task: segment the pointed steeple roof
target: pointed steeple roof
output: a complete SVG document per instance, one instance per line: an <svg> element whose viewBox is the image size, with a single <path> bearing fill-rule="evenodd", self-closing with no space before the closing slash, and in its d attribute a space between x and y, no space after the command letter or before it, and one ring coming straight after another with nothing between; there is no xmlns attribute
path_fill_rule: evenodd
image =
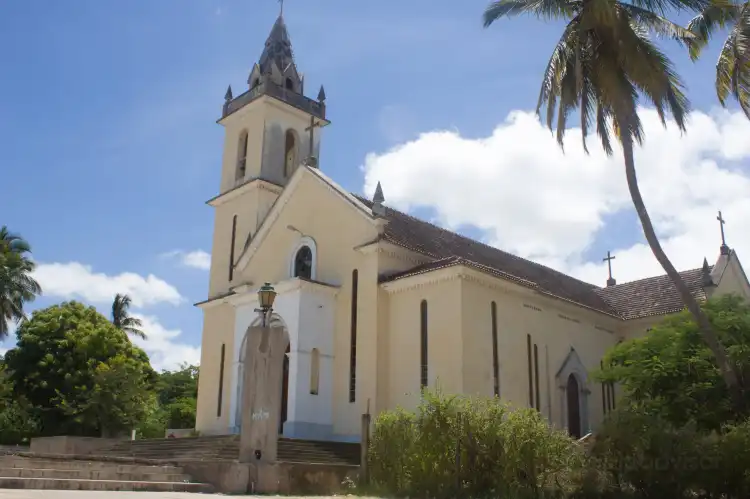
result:
<svg viewBox="0 0 750 499"><path fill-rule="evenodd" d="M275 63L278 69L283 72L290 64L294 64L291 42L282 14L278 16L265 43L264 49L260 58L259 63L262 74L270 73L270 66Z"/></svg>

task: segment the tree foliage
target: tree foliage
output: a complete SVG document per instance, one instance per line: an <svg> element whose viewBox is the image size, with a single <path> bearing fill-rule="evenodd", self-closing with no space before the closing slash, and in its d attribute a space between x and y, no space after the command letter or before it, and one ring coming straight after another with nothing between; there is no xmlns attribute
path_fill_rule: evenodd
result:
<svg viewBox="0 0 750 499"><path fill-rule="evenodd" d="M24 305L34 300L41 292L41 286L30 276L35 267L34 262L29 258L31 250L30 245L21 237L8 231L7 226L1 226L0 231L0 340L4 340L10 330L10 321L18 322L25 318Z"/></svg>
<svg viewBox="0 0 750 499"><path fill-rule="evenodd" d="M721 30L728 30L727 37L722 45L716 65L715 86L718 98L722 106L726 106L727 97L731 94L737 101L746 116L750 119L750 2L736 2L732 0L714 0L699 13L688 25L688 29L697 34L697 42L691 48L690 56L696 60L712 35Z"/></svg>
<svg viewBox="0 0 750 499"><path fill-rule="evenodd" d="M30 409L41 425L41 435L87 435L94 436L128 427L143 410L142 406L156 379L146 354L130 342L126 334L118 329L93 308L73 301L35 311L30 319L22 324L17 331L17 346L7 353L5 362L15 395L28 401Z"/></svg>
<svg viewBox="0 0 750 499"><path fill-rule="evenodd" d="M693 420L701 429L716 430L726 423L746 416L735 411L729 392L712 353L705 344L695 322L689 313L683 312L666 319L652 328L648 335L621 343L608 353L604 364L610 366L599 374L600 380L618 383L625 392L624 402L652 414L657 414L679 427ZM737 371L746 379L750 379L750 306L738 296L726 295L707 301L703 307Z"/></svg>
<svg viewBox="0 0 750 499"><path fill-rule="evenodd" d="M128 295L117 293L113 301L112 308L112 322L118 329L143 339L147 338L146 334L140 329L142 326L142 321L139 319L130 315L129 310L131 303L131 299Z"/></svg>

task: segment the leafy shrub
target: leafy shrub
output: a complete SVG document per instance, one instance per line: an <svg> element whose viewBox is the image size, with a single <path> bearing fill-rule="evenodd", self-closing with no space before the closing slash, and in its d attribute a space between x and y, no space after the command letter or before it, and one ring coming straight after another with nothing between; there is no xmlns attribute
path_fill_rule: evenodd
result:
<svg viewBox="0 0 750 499"><path fill-rule="evenodd" d="M721 432L701 432L694 422L680 427L673 426L666 419L641 411L630 409L613 412L598 433L587 463L587 473L579 497L606 497L610 494L628 494L640 498L662 497L677 498L700 497L722 499L742 499L750 497L750 422L724 428ZM601 495L590 495L594 490Z"/></svg>
<svg viewBox="0 0 750 499"><path fill-rule="evenodd" d="M506 497L561 497L575 488L583 459L582 448L564 433L551 429L539 413L530 409L512 410L495 398L447 396L438 391L426 390L415 414L400 410L384 412L376 419L368 457L371 485L375 490L399 496L440 498L460 495Z"/></svg>

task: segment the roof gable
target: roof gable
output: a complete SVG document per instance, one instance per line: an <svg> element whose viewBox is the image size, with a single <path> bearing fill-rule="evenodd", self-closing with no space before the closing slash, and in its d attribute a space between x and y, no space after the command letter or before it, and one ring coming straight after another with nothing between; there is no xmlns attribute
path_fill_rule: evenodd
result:
<svg viewBox="0 0 750 499"><path fill-rule="evenodd" d="M255 235L246 246L235 267L240 272L246 268L251 259L268 235L275 222L279 217L286 205L300 186L303 178L307 177L312 178L323 185L331 192L344 201L344 205L354 210L361 215L363 219L373 224L377 223L376 219L368 209L353 196L317 169L304 164L301 164L294 173L279 197L278 197L262 222Z"/></svg>

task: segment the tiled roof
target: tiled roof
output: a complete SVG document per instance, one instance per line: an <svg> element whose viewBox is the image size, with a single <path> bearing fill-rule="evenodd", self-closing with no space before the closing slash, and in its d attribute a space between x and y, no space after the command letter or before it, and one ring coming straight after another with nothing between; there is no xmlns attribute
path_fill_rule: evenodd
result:
<svg viewBox="0 0 750 499"><path fill-rule="evenodd" d="M650 316L661 315L677 312L683 309L682 300L675 287L667 275L661 275L604 288L597 289L597 293L625 320ZM706 298L704 286L704 272L702 268L679 272L692 294L701 301Z"/></svg>
<svg viewBox="0 0 750 499"><path fill-rule="evenodd" d="M681 300L676 290L666 275L649 278L605 288L598 287L544 266L444 229L396 210L386 207L385 217L388 221L382 239L433 258L435 260L395 274L381 277L383 283L456 265L466 265L557 297L608 314L627 319L671 313L682 309ZM700 298L706 297L702 284L702 268L681 273L693 294ZM370 209L373 202L359 196L355 196Z"/></svg>

